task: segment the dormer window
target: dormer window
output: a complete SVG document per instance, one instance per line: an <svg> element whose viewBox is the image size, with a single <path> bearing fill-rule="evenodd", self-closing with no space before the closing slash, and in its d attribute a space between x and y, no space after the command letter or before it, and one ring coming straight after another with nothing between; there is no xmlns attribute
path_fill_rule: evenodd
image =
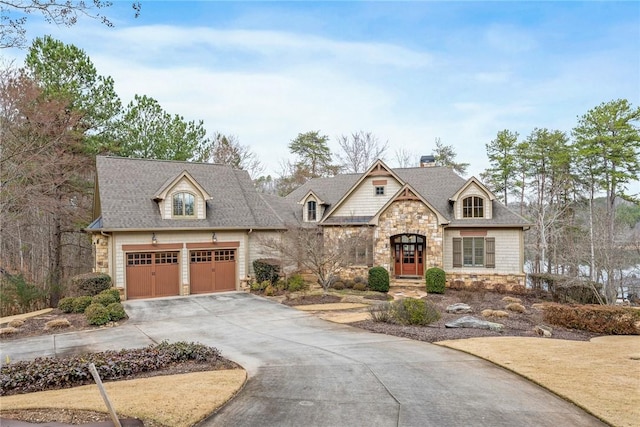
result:
<svg viewBox="0 0 640 427"><path fill-rule="evenodd" d="M376 186L375 189L375 195L377 196L381 196L385 194L385 187L383 186Z"/></svg>
<svg viewBox="0 0 640 427"><path fill-rule="evenodd" d="M317 205L316 201L308 201L307 204L307 221L316 221L317 215Z"/></svg>
<svg viewBox="0 0 640 427"><path fill-rule="evenodd" d="M463 218L484 218L484 209L483 205L484 199L480 197L474 196L463 199Z"/></svg>
<svg viewBox="0 0 640 427"><path fill-rule="evenodd" d="M173 217L193 217L195 214L195 198L193 194L185 192L174 193L172 200L173 208Z"/></svg>

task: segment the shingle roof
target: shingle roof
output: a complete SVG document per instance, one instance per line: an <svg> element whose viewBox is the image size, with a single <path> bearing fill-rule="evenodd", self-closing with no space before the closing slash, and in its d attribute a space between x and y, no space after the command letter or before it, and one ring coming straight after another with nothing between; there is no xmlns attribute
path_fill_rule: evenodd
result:
<svg viewBox="0 0 640 427"><path fill-rule="evenodd" d="M98 185L101 205L101 223L94 223L106 230L118 229L205 228L284 228L284 222L274 210L254 188L247 172L233 169L224 165L170 161L149 160L99 156L96 160ZM161 219L158 205L152 198L163 184L177 176L185 170L213 197L206 204L206 219L196 220L187 220Z"/></svg>
<svg viewBox="0 0 640 427"><path fill-rule="evenodd" d="M505 226L509 225L518 226L525 226L530 223L520 216L512 212L496 200L493 204L493 216L492 220L480 219L475 220L471 219L458 220L454 219L453 207L449 200L466 182L463 178L456 174L452 169L445 167L417 167L415 168L401 168L393 169L394 173L406 183L410 184L431 206L450 221L448 226ZM296 203L311 190L331 206L335 206L359 179L362 174L346 174L333 177L311 179L288 195L286 199ZM299 205L296 211L301 211Z"/></svg>

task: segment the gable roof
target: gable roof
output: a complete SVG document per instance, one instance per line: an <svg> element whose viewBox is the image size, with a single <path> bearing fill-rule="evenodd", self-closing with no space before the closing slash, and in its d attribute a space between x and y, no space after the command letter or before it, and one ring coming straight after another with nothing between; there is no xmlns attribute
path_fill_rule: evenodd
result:
<svg viewBox="0 0 640 427"><path fill-rule="evenodd" d="M460 188L455 194L450 197L450 201L457 201L462 193L472 184L476 185L483 191L488 195L490 200L496 200L496 196L482 183L474 176L470 177Z"/></svg>
<svg viewBox="0 0 640 427"><path fill-rule="evenodd" d="M529 226L530 222L511 211L497 200L493 200L493 219L455 219L450 199L471 182L481 183L476 179L466 180L455 173L452 169L445 167L415 167L413 168L403 168L389 169L390 175L396 178L404 187L408 184L409 188L431 208L435 210L443 224L448 222L447 227L483 227L492 226L505 227L509 226L520 227ZM300 223L302 219L301 209L296 202L311 191L320 196L329 207L325 212L323 223L327 225L334 224L328 217L338 204L346 198L367 176L372 167L367 172L360 174L347 174L328 177L311 179L284 198L292 202L296 218ZM351 218L351 223L361 223L365 224L375 220L375 217L357 217ZM494 194L487 190L489 195Z"/></svg>
<svg viewBox="0 0 640 427"><path fill-rule="evenodd" d="M181 229L213 228L242 229L258 228L269 229L284 229L284 221L264 198L255 190L247 172L233 169L225 165L213 164L98 156L96 160L98 197L100 201L100 221L95 221L89 229L108 231L112 230ZM163 189L185 172L212 198L206 201L206 219L162 219L157 202L152 199Z"/></svg>
<svg viewBox="0 0 640 427"><path fill-rule="evenodd" d="M399 181L401 185L405 183L381 160L378 159L363 173L359 177L355 183L342 196L336 203L331 206L325 214L323 219L319 222L324 222L324 220L331 216L332 213L337 210L360 185L367 177L374 176L390 176Z"/></svg>
<svg viewBox="0 0 640 427"><path fill-rule="evenodd" d="M197 181L187 170L183 170L180 174L172 178L169 178L156 192L153 197L154 200L164 200L168 191L180 181L181 179L186 178L201 194L206 201L212 198Z"/></svg>

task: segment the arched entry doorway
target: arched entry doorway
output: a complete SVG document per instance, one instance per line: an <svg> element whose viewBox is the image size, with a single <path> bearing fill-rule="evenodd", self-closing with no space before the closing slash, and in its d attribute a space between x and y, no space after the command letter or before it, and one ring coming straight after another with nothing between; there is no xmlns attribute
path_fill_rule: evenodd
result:
<svg viewBox="0 0 640 427"><path fill-rule="evenodd" d="M424 273L424 258L425 240L424 236L413 234L403 234L392 236L391 239L392 247L394 251L394 272L395 276L422 276Z"/></svg>

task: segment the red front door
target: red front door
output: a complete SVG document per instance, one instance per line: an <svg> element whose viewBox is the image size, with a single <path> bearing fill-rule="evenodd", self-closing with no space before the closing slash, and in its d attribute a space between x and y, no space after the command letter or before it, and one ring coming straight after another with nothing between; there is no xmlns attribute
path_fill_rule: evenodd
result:
<svg viewBox="0 0 640 427"><path fill-rule="evenodd" d="M424 272L423 265L424 243L424 239L418 236L412 235L402 235L394 238L394 251L395 265L394 272L396 276L422 276Z"/></svg>

